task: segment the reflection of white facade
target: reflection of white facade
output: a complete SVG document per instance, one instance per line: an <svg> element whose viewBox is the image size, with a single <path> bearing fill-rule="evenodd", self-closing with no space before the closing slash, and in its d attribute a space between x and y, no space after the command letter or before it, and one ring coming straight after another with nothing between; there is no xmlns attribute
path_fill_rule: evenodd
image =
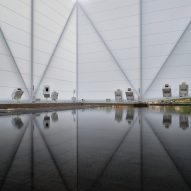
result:
<svg viewBox="0 0 191 191"><path fill-rule="evenodd" d="M12 120L12 125L17 128L19 129L23 127L24 124L23 123L22 119L19 117L14 117Z"/></svg>
<svg viewBox="0 0 191 191"><path fill-rule="evenodd" d="M171 126L172 120L172 115L170 114L163 114L163 126L164 124L165 128L169 128Z"/></svg>
<svg viewBox="0 0 191 191"><path fill-rule="evenodd" d="M78 0L78 4L73 0L52 1L10 0L0 0L0 86L1 92L0 97L0 101L11 100L10 96L15 88L20 87L24 92L22 99L27 101L33 97L44 99L42 94L44 85L49 84L52 89L59 93L59 99L66 99L70 100L73 95L73 90L76 89L76 96L79 100L83 99L88 100L104 100L107 98L115 99L113 91L119 88L124 91L129 87L133 88L135 100L139 97L143 99L159 98L163 97L161 90L164 84L168 82L171 86L174 97L179 97L179 86L183 81L191 87L191 45L190 41L191 31L191 26L190 22L191 14L191 0L162 0L158 1L146 0L109 0L105 1L95 0L84 1Z"/></svg>
<svg viewBox="0 0 191 191"><path fill-rule="evenodd" d="M44 117L43 124L44 128L49 128L50 126L50 116L46 115Z"/></svg>
<svg viewBox="0 0 191 191"><path fill-rule="evenodd" d="M51 115L51 118L53 122L57 122L59 120L58 115L58 113L57 112L53 112Z"/></svg>
<svg viewBox="0 0 191 191"><path fill-rule="evenodd" d="M121 108L116 108L115 111L115 119L117 122L121 122L123 119L123 109Z"/></svg>
<svg viewBox="0 0 191 191"><path fill-rule="evenodd" d="M189 121L188 116L184 115L180 115L179 118L179 120L180 128L185 129L187 129L189 126Z"/></svg>
<svg viewBox="0 0 191 191"><path fill-rule="evenodd" d="M131 124L134 118L134 112L135 114L134 108L129 108L127 109L126 120L127 120L129 124Z"/></svg>

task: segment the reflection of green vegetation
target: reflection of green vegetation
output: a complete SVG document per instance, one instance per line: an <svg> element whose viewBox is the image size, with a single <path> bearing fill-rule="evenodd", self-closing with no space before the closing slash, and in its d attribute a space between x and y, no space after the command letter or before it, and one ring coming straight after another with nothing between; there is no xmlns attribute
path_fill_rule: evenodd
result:
<svg viewBox="0 0 191 191"><path fill-rule="evenodd" d="M161 107L162 112L163 111L166 111L178 113L189 114L191 114L191 106L165 106Z"/></svg>
<svg viewBox="0 0 191 191"><path fill-rule="evenodd" d="M176 106L175 109L176 112L178 112L186 114L191 114L191 106L181 106L183 107L179 106Z"/></svg>

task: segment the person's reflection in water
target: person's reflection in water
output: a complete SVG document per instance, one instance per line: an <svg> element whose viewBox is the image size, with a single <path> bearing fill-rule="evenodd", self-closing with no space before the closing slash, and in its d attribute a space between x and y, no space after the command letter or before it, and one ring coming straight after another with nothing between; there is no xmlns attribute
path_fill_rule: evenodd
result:
<svg viewBox="0 0 191 191"><path fill-rule="evenodd" d="M179 122L180 128L182 128L184 130L188 128L189 126L189 121L188 116L184 115L180 115L179 118Z"/></svg>
<svg viewBox="0 0 191 191"><path fill-rule="evenodd" d="M163 124L165 128L169 128L171 126L172 120L172 115L170 114L165 113L164 115L163 113Z"/></svg>
<svg viewBox="0 0 191 191"><path fill-rule="evenodd" d="M134 118L134 108L129 108L127 109L126 120L127 120L129 124L131 124Z"/></svg>
<svg viewBox="0 0 191 191"><path fill-rule="evenodd" d="M21 129L23 126L24 125L20 117L16 116L18 117L13 118L12 121L12 125L18 129Z"/></svg>
<svg viewBox="0 0 191 191"><path fill-rule="evenodd" d="M53 122L55 122L59 121L58 114L57 112L53 112L51 115L51 118Z"/></svg>
<svg viewBox="0 0 191 191"><path fill-rule="evenodd" d="M43 124L44 128L48 129L49 127L50 129L50 116L46 115L44 117Z"/></svg>
<svg viewBox="0 0 191 191"><path fill-rule="evenodd" d="M75 122L76 120L76 110L72 110L73 121Z"/></svg>
<svg viewBox="0 0 191 191"><path fill-rule="evenodd" d="M117 122L121 122L123 117L123 108L116 108L115 111L115 119Z"/></svg>

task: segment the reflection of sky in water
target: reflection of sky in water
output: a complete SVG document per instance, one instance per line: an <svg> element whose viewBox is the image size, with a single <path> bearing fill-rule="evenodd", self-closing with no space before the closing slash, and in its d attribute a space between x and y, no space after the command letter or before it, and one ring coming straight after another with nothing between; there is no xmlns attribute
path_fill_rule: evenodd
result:
<svg viewBox="0 0 191 191"><path fill-rule="evenodd" d="M62 190L97 191L150 190L162 190L160 191L173 190L182 191L191 189L191 154L190 150L191 146L191 116L185 112L177 113L178 109L174 110L161 108L143 109L128 108L120 107L115 109L109 108L104 108L62 111L10 116L0 116L0 190Z"/></svg>

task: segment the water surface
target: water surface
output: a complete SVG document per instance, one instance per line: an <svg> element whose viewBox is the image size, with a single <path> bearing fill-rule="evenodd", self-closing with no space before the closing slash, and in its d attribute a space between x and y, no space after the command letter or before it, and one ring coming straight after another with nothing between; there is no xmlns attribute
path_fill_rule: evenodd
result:
<svg viewBox="0 0 191 191"><path fill-rule="evenodd" d="M29 190L40 191L138 191L191 191L191 123L190 108L164 108L158 107L147 109L123 108L103 108L40 113L18 115L0 116L0 190L21 191Z"/></svg>

